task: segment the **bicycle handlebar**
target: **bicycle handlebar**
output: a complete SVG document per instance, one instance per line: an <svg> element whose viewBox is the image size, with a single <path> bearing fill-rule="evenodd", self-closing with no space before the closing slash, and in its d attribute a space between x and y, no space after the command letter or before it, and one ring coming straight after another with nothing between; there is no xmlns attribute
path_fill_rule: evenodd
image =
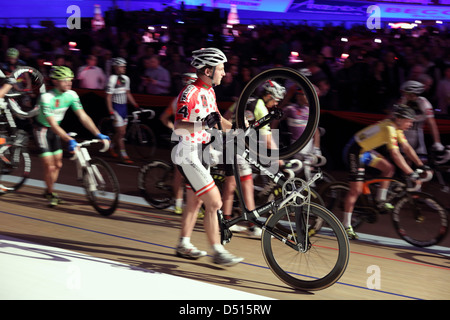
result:
<svg viewBox="0 0 450 320"><path fill-rule="evenodd" d="M132 114L134 120L138 120L139 114L144 113L150 113L149 117L146 119L153 119L155 116L155 111L150 109L145 109L147 110L141 110L133 111Z"/></svg>

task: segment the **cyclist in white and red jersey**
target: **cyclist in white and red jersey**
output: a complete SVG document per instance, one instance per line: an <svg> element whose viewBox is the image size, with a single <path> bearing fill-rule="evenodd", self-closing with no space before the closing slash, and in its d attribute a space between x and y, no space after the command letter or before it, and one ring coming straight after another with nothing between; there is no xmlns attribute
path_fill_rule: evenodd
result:
<svg viewBox="0 0 450 320"><path fill-rule="evenodd" d="M214 182L209 170L209 166L204 162L202 157L203 146L211 140L211 135L207 130L214 127L220 122L224 130L231 129L232 124L221 116L218 109L213 86L219 85L225 75L224 64L228 60L221 50L214 48L204 48L193 52L191 65L197 69L198 79L193 83L185 87L178 96L177 111L175 117L175 132L179 137L179 141L173 160L189 184L187 191L186 204L183 213L180 241L176 250L177 255L185 258L196 259L206 255L206 252L198 249L190 242L191 235L196 222L198 211L203 201L205 208L204 227L213 252L213 262L221 265L230 266L240 262L244 258L237 257L226 251L220 241L219 227L217 213L222 206L221 194Z"/></svg>

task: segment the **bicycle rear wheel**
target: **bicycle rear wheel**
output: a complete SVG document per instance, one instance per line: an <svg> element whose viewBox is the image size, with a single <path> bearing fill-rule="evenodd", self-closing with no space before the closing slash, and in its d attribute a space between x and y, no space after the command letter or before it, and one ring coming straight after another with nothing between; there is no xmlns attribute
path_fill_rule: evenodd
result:
<svg viewBox="0 0 450 320"><path fill-rule="evenodd" d="M131 158L139 158L143 160L148 161L152 158L155 152L157 143L155 135L152 129L146 125L140 124L135 127L133 127L127 132L126 137L127 141L126 142L128 153Z"/></svg>
<svg viewBox="0 0 450 320"><path fill-rule="evenodd" d="M266 160L272 158L277 157L281 159L286 159L291 157L302 149L312 137L318 125L320 111L318 98L315 90L313 86L307 78L295 70L290 68L274 68L265 71L253 78L246 86L240 96L235 113L236 127L242 129L246 129L246 118L250 123L260 120L255 118L254 110L256 102L263 91L262 86L268 82L275 82L283 86L288 90L303 90L309 106L309 114L305 128L302 134L292 143L288 129L281 126L272 131L272 137L279 148L266 149L266 146L257 146L249 141L245 141L246 147L256 154L262 159Z"/></svg>
<svg viewBox="0 0 450 320"><path fill-rule="evenodd" d="M173 176L175 168L170 164L160 161L152 161L152 162L142 167L141 168L138 174L138 187L142 195L147 202L154 207L160 209L168 208L172 204L172 200L174 196L173 187Z"/></svg>
<svg viewBox="0 0 450 320"><path fill-rule="evenodd" d="M334 215L323 207L317 204L311 203L307 220L307 205L300 207L282 209L268 219L263 229L262 240L262 248L263 254L271 270L280 280L296 289L310 291L324 289L334 284L345 272L349 258L349 244L347 236L342 225ZM305 242L304 239L310 232L317 219L323 219L324 227L318 232L310 234ZM298 244L304 242L300 249Z"/></svg>
<svg viewBox="0 0 450 320"><path fill-rule="evenodd" d="M118 205L119 195L119 182L113 170L106 162L99 158L92 158L89 162L89 167L84 169L83 176L83 186L86 192L88 200L91 204L101 215L108 216L114 213ZM92 178L92 183L90 182L90 178Z"/></svg>
<svg viewBox="0 0 450 320"><path fill-rule="evenodd" d="M6 145L2 145L0 148L1 159L0 160L0 195L18 190L24 183L30 174L31 170L31 160L28 151L25 147Z"/></svg>
<svg viewBox="0 0 450 320"><path fill-rule="evenodd" d="M400 237L412 245L420 247L426 247L438 244L444 238L448 231L448 214L444 206L437 201L433 196L420 192L413 192L399 199L395 206L394 211L392 215L394 226Z"/></svg>

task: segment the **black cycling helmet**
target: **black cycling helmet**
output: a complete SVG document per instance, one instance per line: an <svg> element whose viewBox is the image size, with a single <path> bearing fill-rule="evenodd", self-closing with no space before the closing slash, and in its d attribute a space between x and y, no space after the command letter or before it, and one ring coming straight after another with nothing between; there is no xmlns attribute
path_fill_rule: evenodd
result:
<svg viewBox="0 0 450 320"><path fill-rule="evenodd" d="M404 104L397 104L399 105L394 105L393 112L394 117L396 118L411 119L415 119L416 115L415 111L410 107Z"/></svg>

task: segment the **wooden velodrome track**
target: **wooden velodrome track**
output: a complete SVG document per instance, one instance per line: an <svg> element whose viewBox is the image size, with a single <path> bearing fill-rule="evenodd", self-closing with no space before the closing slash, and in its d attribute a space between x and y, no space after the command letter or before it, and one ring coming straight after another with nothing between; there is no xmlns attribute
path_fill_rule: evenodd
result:
<svg viewBox="0 0 450 320"><path fill-rule="evenodd" d="M265 298L287 300L335 300L339 299L364 300L381 300L450 299L450 236L439 246L423 249L412 247L396 237L389 217L382 216L380 221L361 230L361 240L351 242L351 254L348 268L338 283L322 291L310 292L296 291L279 281L268 268L261 253L260 240L236 233L227 247L232 253L245 257L243 262L231 268L222 268L212 263L210 256L194 261L175 257L174 251L179 233L181 217L164 210L157 210L149 206L137 194L137 167L121 165L111 158L106 157L119 177L123 197L117 211L111 217L102 217L89 205L82 192L69 186L76 186L74 163L64 158L64 165L59 181L59 193L66 203L50 210L41 195L43 191L40 163L34 154L32 160L33 165L30 183L15 193L0 197L0 299L69 299L73 298L90 299L194 299L255 299ZM67 269L57 269L52 263L62 263L75 257L85 262L105 259L125 265L130 269L144 270L151 274L170 275L167 286L176 286L171 290L180 294L164 296L160 286L156 295L126 293L126 283L119 280L120 275L109 280L117 285L108 288L108 294L94 297L81 293L75 296L51 286L47 280L40 279L46 272L67 274ZM200 249L209 250L200 219L193 234L193 241ZM188 279L191 290L179 290ZM196 284L206 284L195 293ZM53 257L50 262L41 256ZM19 267L13 267L12 263L19 263ZM59 253L61 249L71 253ZM153 280L161 286L161 280ZM39 262L40 267L32 267ZM147 291L153 291L148 285ZM34 283L34 290L29 289Z"/></svg>

